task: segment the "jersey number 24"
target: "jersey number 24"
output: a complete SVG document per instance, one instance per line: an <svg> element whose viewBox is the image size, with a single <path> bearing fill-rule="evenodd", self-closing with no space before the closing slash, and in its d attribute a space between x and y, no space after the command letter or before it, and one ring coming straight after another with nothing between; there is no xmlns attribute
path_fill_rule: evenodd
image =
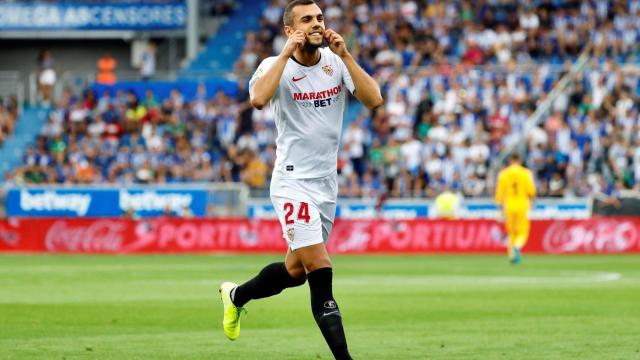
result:
<svg viewBox="0 0 640 360"><path fill-rule="evenodd" d="M308 204L305 202L301 202L298 211L297 216L298 220L303 220L308 224L310 220ZM294 220L289 218L294 214L294 204L289 202L284 203L285 217L285 224L289 225L294 223Z"/></svg>

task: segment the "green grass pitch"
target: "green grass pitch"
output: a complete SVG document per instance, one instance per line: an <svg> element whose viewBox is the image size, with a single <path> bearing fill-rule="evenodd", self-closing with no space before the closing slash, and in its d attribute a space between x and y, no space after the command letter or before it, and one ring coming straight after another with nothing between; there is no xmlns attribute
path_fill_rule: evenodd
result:
<svg viewBox="0 0 640 360"><path fill-rule="evenodd" d="M529 256L525 254L524 263L518 267L509 266L504 256L334 256L334 294L341 308L351 352L358 359L640 359L640 256ZM254 256L229 255L193 256L52 256L0 255L0 359L330 359L331 355L310 313L307 286L286 290L278 296L249 303L240 338L233 343L225 339L220 326L222 312L217 287L222 280L241 282L252 276L265 265L283 258L276 255Z"/></svg>

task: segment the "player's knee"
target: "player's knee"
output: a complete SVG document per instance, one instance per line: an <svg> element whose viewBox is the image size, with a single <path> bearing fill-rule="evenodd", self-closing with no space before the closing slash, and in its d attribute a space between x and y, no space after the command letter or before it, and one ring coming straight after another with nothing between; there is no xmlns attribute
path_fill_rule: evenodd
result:
<svg viewBox="0 0 640 360"><path fill-rule="evenodd" d="M295 264L290 263L286 263L286 270L292 278L295 278L306 277L305 269L302 263L300 262Z"/></svg>
<svg viewBox="0 0 640 360"><path fill-rule="evenodd" d="M304 268L302 264L299 264L299 266L292 266L287 263L286 270L289 276L287 287L295 287L303 285L306 281L306 273Z"/></svg>
<svg viewBox="0 0 640 360"><path fill-rule="evenodd" d="M324 244L317 244L301 248L296 250L297 257L307 273L309 273L322 268L331 268L332 266L330 258L325 248Z"/></svg>
<svg viewBox="0 0 640 360"><path fill-rule="evenodd" d="M292 279L290 283L292 285L289 287L295 287L300 286L305 284L307 279L305 274L301 275L303 276L297 277L292 277Z"/></svg>
<svg viewBox="0 0 640 360"><path fill-rule="evenodd" d="M332 268L332 264L330 259L328 258L321 258L319 259L315 259L308 261L304 264L305 268L307 271L307 273L309 273L322 268Z"/></svg>

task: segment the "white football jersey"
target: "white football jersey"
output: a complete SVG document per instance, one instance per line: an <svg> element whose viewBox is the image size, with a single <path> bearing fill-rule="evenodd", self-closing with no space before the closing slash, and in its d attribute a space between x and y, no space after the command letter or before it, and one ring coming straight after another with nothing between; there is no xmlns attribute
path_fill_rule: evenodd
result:
<svg viewBox="0 0 640 360"><path fill-rule="evenodd" d="M274 171L281 178L291 178L295 179L324 177L337 171L337 156L342 128L344 112L347 100L347 89L353 93L354 85L350 75L342 60L328 48L320 48L321 57L318 63L312 66L305 66L290 58L285 67L276 92L269 102L275 118L277 130L276 148L276 160ZM277 57L269 57L262 61L250 81L249 86L269 70Z"/></svg>

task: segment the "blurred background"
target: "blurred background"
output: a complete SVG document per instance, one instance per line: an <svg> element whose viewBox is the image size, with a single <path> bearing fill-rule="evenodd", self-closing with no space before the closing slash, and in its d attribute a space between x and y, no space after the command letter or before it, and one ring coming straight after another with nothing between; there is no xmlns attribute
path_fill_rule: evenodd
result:
<svg viewBox="0 0 640 360"><path fill-rule="evenodd" d="M354 57L381 85L385 106L370 112L352 98L346 111L337 169L340 186L338 213L340 219L392 218L399 220L440 218L495 219L497 215L492 199L497 175L509 154L518 151L534 174L539 197L530 216L534 219L589 219L594 215L640 215L640 118L638 98L640 87L640 2L628 0L604 1L501 1L328 0L318 2L326 17L326 26L341 33ZM4 1L0 1L0 138L1 214L10 218L101 218L194 217L198 219L274 219L275 215L267 194L275 156L275 125L271 109L256 110L249 105L247 82L261 60L278 53L285 42L281 17L286 1L195 0L105 1ZM446 193L446 199L436 203L435 198Z"/></svg>

